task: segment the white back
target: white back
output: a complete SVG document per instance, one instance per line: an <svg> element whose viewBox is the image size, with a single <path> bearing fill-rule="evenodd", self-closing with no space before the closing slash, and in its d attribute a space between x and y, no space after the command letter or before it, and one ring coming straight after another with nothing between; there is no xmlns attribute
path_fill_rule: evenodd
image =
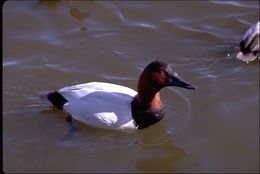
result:
<svg viewBox="0 0 260 174"><path fill-rule="evenodd" d="M100 82L93 82L89 83L67 87L60 89L59 92L69 101L64 105L63 109L70 114L73 118L82 122L88 125L100 128L116 129L121 129L125 128L136 129L132 116L131 107L131 102L133 98L137 93L137 92L129 88L123 86L106 83Z"/></svg>
<svg viewBox="0 0 260 174"><path fill-rule="evenodd" d="M99 91L108 92L116 92L129 95L133 97L137 94L137 92L130 88L120 85L113 84L109 83L101 82L92 82L88 83L71 86L65 87L59 90L58 92L61 94L69 101L81 98L93 92Z"/></svg>

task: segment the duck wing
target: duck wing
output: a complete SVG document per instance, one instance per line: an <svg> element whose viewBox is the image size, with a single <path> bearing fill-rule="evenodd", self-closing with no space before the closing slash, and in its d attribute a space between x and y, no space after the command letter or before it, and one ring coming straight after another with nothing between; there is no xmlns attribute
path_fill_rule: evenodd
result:
<svg viewBox="0 0 260 174"><path fill-rule="evenodd" d="M118 92L95 91L88 94L76 100L72 100L68 102L64 105L63 109L71 115L75 119L86 124L94 127L101 128L116 129L114 128L120 129L125 127L132 128L136 129L136 125L135 125L132 117L131 106L131 102L133 99L134 95L130 95Z"/></svg>

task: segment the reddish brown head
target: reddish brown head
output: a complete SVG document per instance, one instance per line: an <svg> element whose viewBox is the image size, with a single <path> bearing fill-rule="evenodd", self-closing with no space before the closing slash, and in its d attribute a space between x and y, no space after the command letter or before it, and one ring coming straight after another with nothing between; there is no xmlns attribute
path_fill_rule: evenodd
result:
<svg viewBox="0 0 260 174"><path fill-rule="evenodd" d="M177 86L189 89L196 89L196 87L189 84L182 80L178 77L177 73L173 72L171 68L165 63L160 61L154 61L147 66L143 71L139 79L138 86L138 94L131 103L132 115L138 128L138 129L142 129L156 123L163 118L164 114L164 107L160 99L159 91L163 88L169 86Z"/></svg>
<svg viewBox="0 0 260 174"><path fill-rule="evenodd" d="M161 61L155 61L151 63L143 70L143 71L139 79L138 86L138 94L137 99L138 97L139 102L149 103L151 107L158 107L162 106L162 104L160 98L159 91L163 88L169 86L175 86L182 87L188 89L196 89L196 87L191 85L184 81L180 79L176 72L173 72L169 65Z"/></svg>

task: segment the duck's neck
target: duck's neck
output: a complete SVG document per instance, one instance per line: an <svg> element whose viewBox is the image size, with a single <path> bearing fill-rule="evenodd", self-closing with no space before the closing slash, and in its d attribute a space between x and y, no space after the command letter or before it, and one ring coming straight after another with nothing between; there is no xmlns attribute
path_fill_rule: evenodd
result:
<svg viewBox="0 0 260 174"><path fill-rule="evenodd" d="M138 129L142 129L147 127L156 123L162 119L164 115L164 108L163 103L162 103L160 98L159 89L156 89L153 85L146 83L143 81L141 81L141 85L139 80L138 87L138 92L137 96L133 99L132 104L131 102L132 115L138 127Z"/></svg>
<svg viewBox="0 0 260 174"><path fill-rule="evenodd" d="M136 100L145 107L147 108L145 109L157 110L163 107L163 105L161 101L159 92L161 88L153 84L152 83L148 76L146 71L144 71L141 75L139 79L137 87L138 95L136 96Z"/></svg>
<svg viewBox="0 0 260 174"><path fill-rule="evenodd" d="M137 98L139 104L141 104L144 108L145 109L149 109L153 111L160 110L162 107L163 109L163 103L161 101L159 91L158 91L151 89L142 89L138 90L138 95L136 96L136 100Z"/></svg>

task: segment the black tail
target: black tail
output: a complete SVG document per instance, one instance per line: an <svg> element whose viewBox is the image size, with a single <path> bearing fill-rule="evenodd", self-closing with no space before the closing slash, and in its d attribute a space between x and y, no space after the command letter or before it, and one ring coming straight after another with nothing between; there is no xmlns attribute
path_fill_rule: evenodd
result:
<svg viewBox="0 0 260 174"><path fill-rule="evenodd" d="M48 93L47 96L48 100L57 108L60 110L62 110L63 106L66 102L68 102L60 93L56 92L50 92L52 93Z"/></svg>

